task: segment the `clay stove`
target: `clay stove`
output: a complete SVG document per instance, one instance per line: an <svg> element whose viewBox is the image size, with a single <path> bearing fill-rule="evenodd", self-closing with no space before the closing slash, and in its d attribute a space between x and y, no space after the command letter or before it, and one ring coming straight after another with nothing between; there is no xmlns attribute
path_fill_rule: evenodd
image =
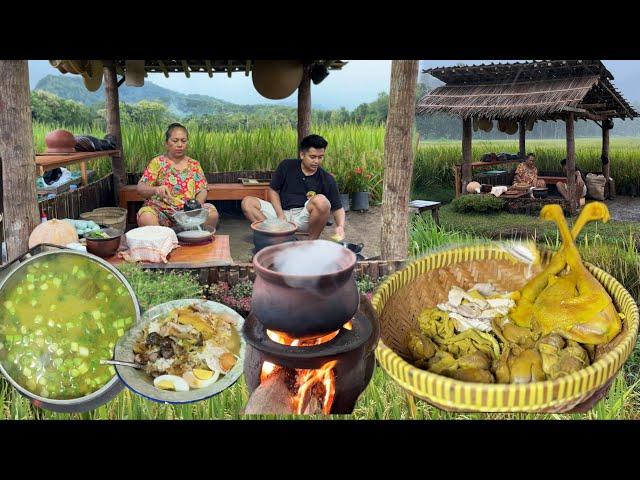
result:
<svg viewBox="0 0 640 480"><path fill-rule="evenodd" d="M244 375L253 401L249 402L246 413L259 413L302 414L315 413L347 414L351 413L359 396L369 383L375 366L374 350L379 336L379 329L364 312L359 311L350 322L337 331L320 337L297 339L282 333L268 330L261 324L255 315L250 314L245 323L243 331L247 344L244 363ZM254 398L254 392L260 387L268 390Z"/></svg>
<svg viewBox="0 0 640 480"><path fill-rule="evenodd" d="M375 367L374 351L379 338L379 326L375 312L365 296L358 298L353 269L355 265L355 255L342 246L331 247L342 249L335 271L325 275L309 276L304 282L302 276L280 279L273 271L273 258L278 252L322 241L312 241L277 245L263 250L253 258L257 276L254 286L254 309L244 323L243 334L247 343L244 362L244 375L251 395L244 413L253 414L350 414L359 396L369 383ZM296 317L296 312L305 311L305 307L324 296L327 302L337 305L329 313L325 323L327 327L319 330L319 323L302 323L308 316ZM289 318L278 321L278 325L295 330L295 333L274 329L273 321L262 322L260 314L270 307L270 314L275 302L284 311L291 312ZM308 325L309 333L300 325Z"/></svg>

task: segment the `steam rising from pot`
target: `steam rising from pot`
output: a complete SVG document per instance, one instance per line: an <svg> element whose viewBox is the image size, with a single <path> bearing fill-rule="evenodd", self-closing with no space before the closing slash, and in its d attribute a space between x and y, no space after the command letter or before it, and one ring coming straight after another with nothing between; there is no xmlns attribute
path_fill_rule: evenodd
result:
<svg viewBox="0 0 640 480"><path fill-rule="evenodd" d="M293 248L289 248L280 252L275 255L273 266L275 270L284 274L293 275L323 275L335 272L346 266L341 264L339 259L344 258L344 247L332 242L324 241L316 241L311 245L297 245ZM302 244L307 242L299 242Z"/></svg>

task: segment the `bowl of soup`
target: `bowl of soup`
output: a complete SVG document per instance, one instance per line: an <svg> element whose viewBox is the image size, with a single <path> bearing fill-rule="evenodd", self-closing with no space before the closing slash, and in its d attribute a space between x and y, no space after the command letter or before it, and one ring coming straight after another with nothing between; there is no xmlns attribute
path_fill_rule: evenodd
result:
<svg viewBox="0 0 640 480"><path fill-rule="evenodd" d="M112 358L115 344L140 318L140 308L134 292L124 276L114 267L102 259L81 252L68 250L54 250L39 253L27 259L0 280L0 371L19 392L31 399L36 406L62 412L80 412L92 409L112 399L123 387L113 367L101 364L100 360Z"/></svg>

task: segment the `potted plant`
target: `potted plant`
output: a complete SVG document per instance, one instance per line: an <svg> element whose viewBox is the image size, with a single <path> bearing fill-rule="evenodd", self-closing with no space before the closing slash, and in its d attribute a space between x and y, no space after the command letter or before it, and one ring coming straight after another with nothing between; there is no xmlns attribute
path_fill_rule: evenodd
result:
<svg viewBox="0 0 640 480"><path fill-rule="evenodd" d="M369 206L369 181L373 178L371 174L366 172L362 167L357 167L348 173L347 180L348 189L352 194L352 209L361 211L368 210Z"/></svg>
<svg viewBox="0 0 640 480"><path fill-rule="evenodd" d="M340 176L334 175L336 174L331 173L335 180L337 185L340 196L342 207L344 208L345 212L350 210L350 202L349 193L347 189L347 183L345 177L341 175Z"/></svg>

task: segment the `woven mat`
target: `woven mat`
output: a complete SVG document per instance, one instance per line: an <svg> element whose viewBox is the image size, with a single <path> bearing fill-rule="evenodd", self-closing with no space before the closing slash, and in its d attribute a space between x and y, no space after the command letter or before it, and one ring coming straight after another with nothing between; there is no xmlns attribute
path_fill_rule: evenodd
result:
<svg viewBox="0 0 640 480"><path fill-rule="evenodd" d="M145 268L202 268L231 265L234 263L231 256L229 239L229 235L215 235L214 241L200 245L186 245L178 247L171 252L168 258L168 263L155 263L141 262L141 266ZM106 259L110 264L117 265L125 261L121 258L115 256Z"/></svg>

